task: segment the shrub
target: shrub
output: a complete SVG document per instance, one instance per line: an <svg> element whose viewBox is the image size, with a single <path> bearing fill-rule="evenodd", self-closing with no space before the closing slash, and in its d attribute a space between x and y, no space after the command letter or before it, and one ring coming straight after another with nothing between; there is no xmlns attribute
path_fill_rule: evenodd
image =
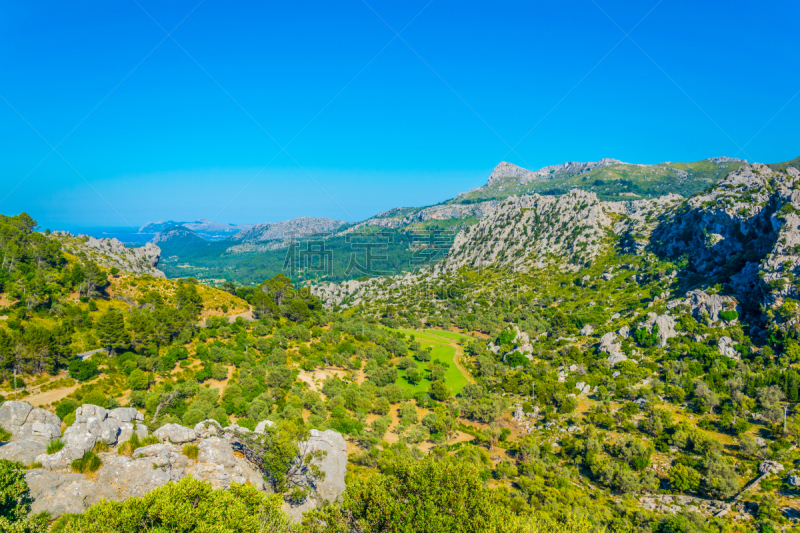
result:
<svg viewBox="0 0 800 533"><path fill-rule="evenodd" d="M370 531L422 531L430 533L468 532L497 533L501 531L511 531L515 518L498 499L496 493L487 488L477 466L464 461L441 461L427 458L419 461L404 459L395 461L388 470L392 474L377 474L365 479L355 479L346 492L340 508L321 508L304 515L304 525L318 524L316 531L350 531L349 525L370 524L377 526ZM570 528L562 531L589 531L589 528Z"/></svg>
<svg viewBox="0 0 800 533"><path fill-rule="evenodd" d="M92 451L95 453L104 453L109 451L110 450L110 446L106 442L101 440L97 440L94 446Z"/></svg>
<svg viewBox="0 0 800 533"><path fill-rule="evenodd" d="M47 454L50 455L54 454L60 451L64 447L65 443L60 439L55 439L48 444L46 451Z"/></svg>
<svg viewBox="0 0 800 533"><path fill-rule="evenodd" d="M99 391L90 391L86 396L83 397L82 403L87 404L95 405L103 407L107 407L108 397Z"/></svg>
<svg viewBox="0 0 800 533"><path fill-rule="evenodd" d="M0 531L35 533L47 531L47 518L39 516L28 518L33 500L30 495L29 489L24 477L26 469L22 463L0 459Z"/></svg>
<svg viewBox="0 0 800 533"><path fill-rule="evenodd" d="M83 457L72 462L71 465L72 470L77 473L91 473L97 471L102 466L102 462L98 456L94 453L89 451L84 453Z"/></svg>
<svg viewBox="0 0 800 533"><path fill-rule="evenodd" d="M68 371L70 376L78 381L87 381L99 375L97 362L92 360L87 360L75 359L68 364Z"/></svg>
<svg viewBox="0 0 800 533"><path fill-rule="evenodd" d="M183 454L188 458L193 460L197 460L199 455L199 448L197 445L187 444L183 446Z"/></svg>
<svg viewBox="0 0 800 533"><path fill-rule="evenodd" d="M72 412L63 418L65 419L61 421L68 427L75 423L75 411L72 411Z"/></svg>
<svg viewBox="0 0 800 533"><path fill-rule="evenodd" d="M726 311L721 311L719 314L720 317L727 322L730 322L737 319L739 316L738 312L734 310L724 310Z"/></svg>
<svg viewBox="0 0 800 533"><path fill-rule="evenodd" d="M56 415L63 420L67 415L74 412L77 407L77 403L70 399L64 399L56 406L55 413Z"/></svg>
<svg viewBox="0 0 800 533"><path fill-rule="evenodd" d="M12 436L10 432L6 430L1 426L0 427L0 442L5 442L10 440Z"/></svg>
<svg viewBox="0 0 800 533"><path fill-rule="evenodd" d="M238 420L237 419L236 424L240 426L248 429L252 431L254 431L256 426L256 421L250 418L242 418Z"/></svg>
<svg viewBox="0 0 800 533"><path fill-rule="evenodd" d="M150 374L141 370L137 368L138 369L133 370L128 377L127 383L129 388L133 390L146 390L148 387L151 380Z"/></svg>
<svg viewBox="0 0 800 533"><path fill-rule="evenodd" d="M281 511L283 500L280 495L263 493L252 486L233 483L228 490L212 488L210 483L187 477L176 483L169 483L150 492L140 498L131 498L121 502L105 500L91 507L84 514L63 516L53 526L52 533L76 533L90 531L101 531L105 533L144 533L152 531L222 531L228 533L259 533L263 532L286 533L292 530L290 518Z"/></svg>

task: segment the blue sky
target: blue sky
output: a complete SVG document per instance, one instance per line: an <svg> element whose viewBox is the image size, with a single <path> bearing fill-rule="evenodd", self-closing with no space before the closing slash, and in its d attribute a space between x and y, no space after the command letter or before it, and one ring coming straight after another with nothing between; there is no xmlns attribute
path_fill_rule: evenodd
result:
<svg viewBox="0 0 800 533"><path fill-rule="evenodd" d="M569 0L561 2L459 2L443 0L307 2L123 1L115 2L4 2L0 19L0 213L28 212L50 228L72 225L138 226L150 220L205 218L237 223L276 221L306 215L357 221L390 207L434 204L483 183L501 159L530 168L568 161L613 157L632 162L691 161L722 154L771 163L800 156L798 139L800 34L795 30L800 10L798 2L741 2Z"/></svg>

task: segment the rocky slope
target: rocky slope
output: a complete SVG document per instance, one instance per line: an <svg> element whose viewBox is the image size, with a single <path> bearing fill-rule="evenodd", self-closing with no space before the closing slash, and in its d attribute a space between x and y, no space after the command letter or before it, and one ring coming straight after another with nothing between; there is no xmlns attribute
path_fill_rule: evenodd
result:
<svg viewBox="0 0 800 533"><path fill-rule="evenodd" d="M625 202L601 202L594 193L574 190L562 196L512 196L488 211L479 223L459 233L446 259L435 268L451 271L464 267L479 267L495 266L525 272L552 264L575 271L609 247L608 233L617 234L633 231L641 234L647 231L647 217L662 211L684 200L675 194L656 199Z"/></svg>
<svg viewBox="0 0 800 533"><path fill-rule="evenodd" d="M307 236L319 233L324 233L333 231L344 225L345 221L339 221L327 218L309 217L300 217L291 220L272 223L259 224L249 229L238 232L229 239L234 243L256 243L287 238L292 236L299 237Z"/></svg>
<svg viewBox="0 0 800 533"><path fill-rule="evenodd" d="M115 267L124 272L135 274L143 274L162 278L166 276L157 268L161 255L161 250L155 243L151 242L140 248L129 248L116 238L111 239L105 238L99 239L89 236L82 235L74 236L68 232L62 232L56 231L51 234L53 238L58 239L62 249L73 255L85 254L87 258L103 266L111 268Z"/></svg>
<svg viewBox="0 0 800 533"><path fill-rule="evenodd" d="M601 255L611 253L653 254L681 266L676 272L680 287L688 289L720 283L733 299L726 306L788 328L800 325L800 295L796 283L800 270L800 171L790 166L781 172L760 164L744 164L703 193L686 199L677 195L666 195L655 199L630 201L600 201L595 193L577 190L558 196L527 195L511 197L487 206L479 222L459 232L446 258L428 273L361 282L352 281L338 285L322 285L314 289L317 295L335 305L357 305L362 301L388 298L392 292L417 285L426 277L434 284L437 276L454 273L463 268L497 268L526 273L548 268L564 272L574 272L589 265ZM712 315L718 313L720 305L710 303ZM669 326L665 322L658 327L663 331Z"/></svg>
<svg viewBox="0 0 800 533"><path fill-rule="evenodd" d="M422 208L396 208L379 214L344 230L338 234L352 233L366 227L378 227L390 229L402 228L412 224L437 220L468 219L473 217L480 218L490 209L497 205L498 201L488 201L472 204L456 205L444 204Z"/></svg>
<svg viewBox="0 0 800 533"><path fill-rule="evenodd" d="M241 455L233 452L236 435L250 430L234 425L223 429L216 421L206 420L191 428L168 423L152 433L162 443L137 448L130 457L118 453L115 446L124 443L136 432L141 439L148 435L140 413L132 408L107 409L92 405L84 405L77 410L75 423L66 429L62 438L65 447L53 454L46 454L47 444L61 435L59 418L46 410L32 407L25 402L7 401L0 406L0 425L12 433L11 441L0 447L0 458L36 465L25 476L34 500L33 513L47 511L53 519L66 513L81 513L87 508L103 499L120 500L143 495L160 486L190 476L210 482L214 488L227 488L232 482L251 484L260 490L271 490L260 471ZM321 450L327 452L319 465L326 475L324 480L308 484L314 488L313 495L298 505L285 504L284 509L296 519L325 500L334 501L344 492L344 481L347 465L346 443L339 433L329 430L323 432L312 430L309 442L300 444L300 449L307 452ZM93 474L79 474L71 470L70 463L92 449L99 441L111 446L110 451L98 454L102 462L101 468ZM184 444L197 445L199 453L195 460L184 455ZM260 433L273 422L263 421L254 430Z"/></svg>

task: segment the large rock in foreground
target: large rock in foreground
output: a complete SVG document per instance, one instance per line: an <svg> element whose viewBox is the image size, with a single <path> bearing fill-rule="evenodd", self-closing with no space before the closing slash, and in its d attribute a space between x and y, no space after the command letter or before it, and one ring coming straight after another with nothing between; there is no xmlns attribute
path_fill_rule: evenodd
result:
<svg viewBox="0 0 800 533"><path fill-rule="evenodd" d="M286 503L283 508L294 520L299 520L303 513L316 507L324 501L336 501L345 491L345 477L347 465L347 449L346 442L341 434L332 430L327 430L323 432L316 430L311 430L311 436L309 440L300 444L301 453L308 453L319 450L325 452L325 456L319 464L320 468L325 474L325 479L313 484L314 494L301 503L293 505Z"/></svg>
<svg viewBox="0 0 800 533"><path fill-rule="evenodd" d="M42 409L34 409L26 402L6 402L0 408L0 422L12 432L12 441L0 447L0 457L20 461L26 464L39 461L43 467L27 471L25 477L34 499L33 513L47 511L53 519L67 513L82 513L90 506L104 499L119 501L143 495L165 484L189 476L211 483L214 488L225 489L232 483L250 484L261 490L271 490L262 473L240 454L235 453L231 440L241 433L250 433L247 429L235 425L224 428L214 421L205 421L193 429L174 424L166 424L153 432L162 442L136 449L131 456L119 455L114 447L107 453L98 453L103 465L94 473L85 475L72 472L70 464L101 441L111 446L126 442L136 431L142 438L148 434L141 415L136 409L124 408L109 410L93 405L84 405L76 410L76 422L65 431L62 439L66 445L58 453L46 454L46 448L51 439L60 436L60 418ZM322 432L312 429L310 440L299 444L302 453L321 450L327 453L319 465L326 475L324 481L305 480L312 489L312 495L299 505L285 505L285 511L298 520L304 511L315 508L323 501L336 501L344 491L347 462L346 444L341 434L331 430ZM197 458L193 459L184 454L184 444L197 445ZM273 422L261 421L255 431L262 432Z"/></svg>

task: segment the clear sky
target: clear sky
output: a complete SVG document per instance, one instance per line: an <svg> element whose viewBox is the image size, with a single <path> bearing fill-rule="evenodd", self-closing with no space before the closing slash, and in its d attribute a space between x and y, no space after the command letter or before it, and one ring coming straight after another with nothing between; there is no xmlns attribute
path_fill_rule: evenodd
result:
<svg viewBox="0 0 800 533"><path fill-rule="evenodd" d="M306 215L355 221L396 206L430 205L485 183L493 167L503 159L531 169L551 164L611 157L631 162L692 161L723 154L764 162L784 161L800 155L798 116L800 112L799 2L566 0L555 2L475 2L443 0L298 2L257 2L120 0L109 2L2 2L0 30L0 214L27 212L53 229L68 225L138 226L150 220L207 218L236 224L275 221Z"/></svg>

